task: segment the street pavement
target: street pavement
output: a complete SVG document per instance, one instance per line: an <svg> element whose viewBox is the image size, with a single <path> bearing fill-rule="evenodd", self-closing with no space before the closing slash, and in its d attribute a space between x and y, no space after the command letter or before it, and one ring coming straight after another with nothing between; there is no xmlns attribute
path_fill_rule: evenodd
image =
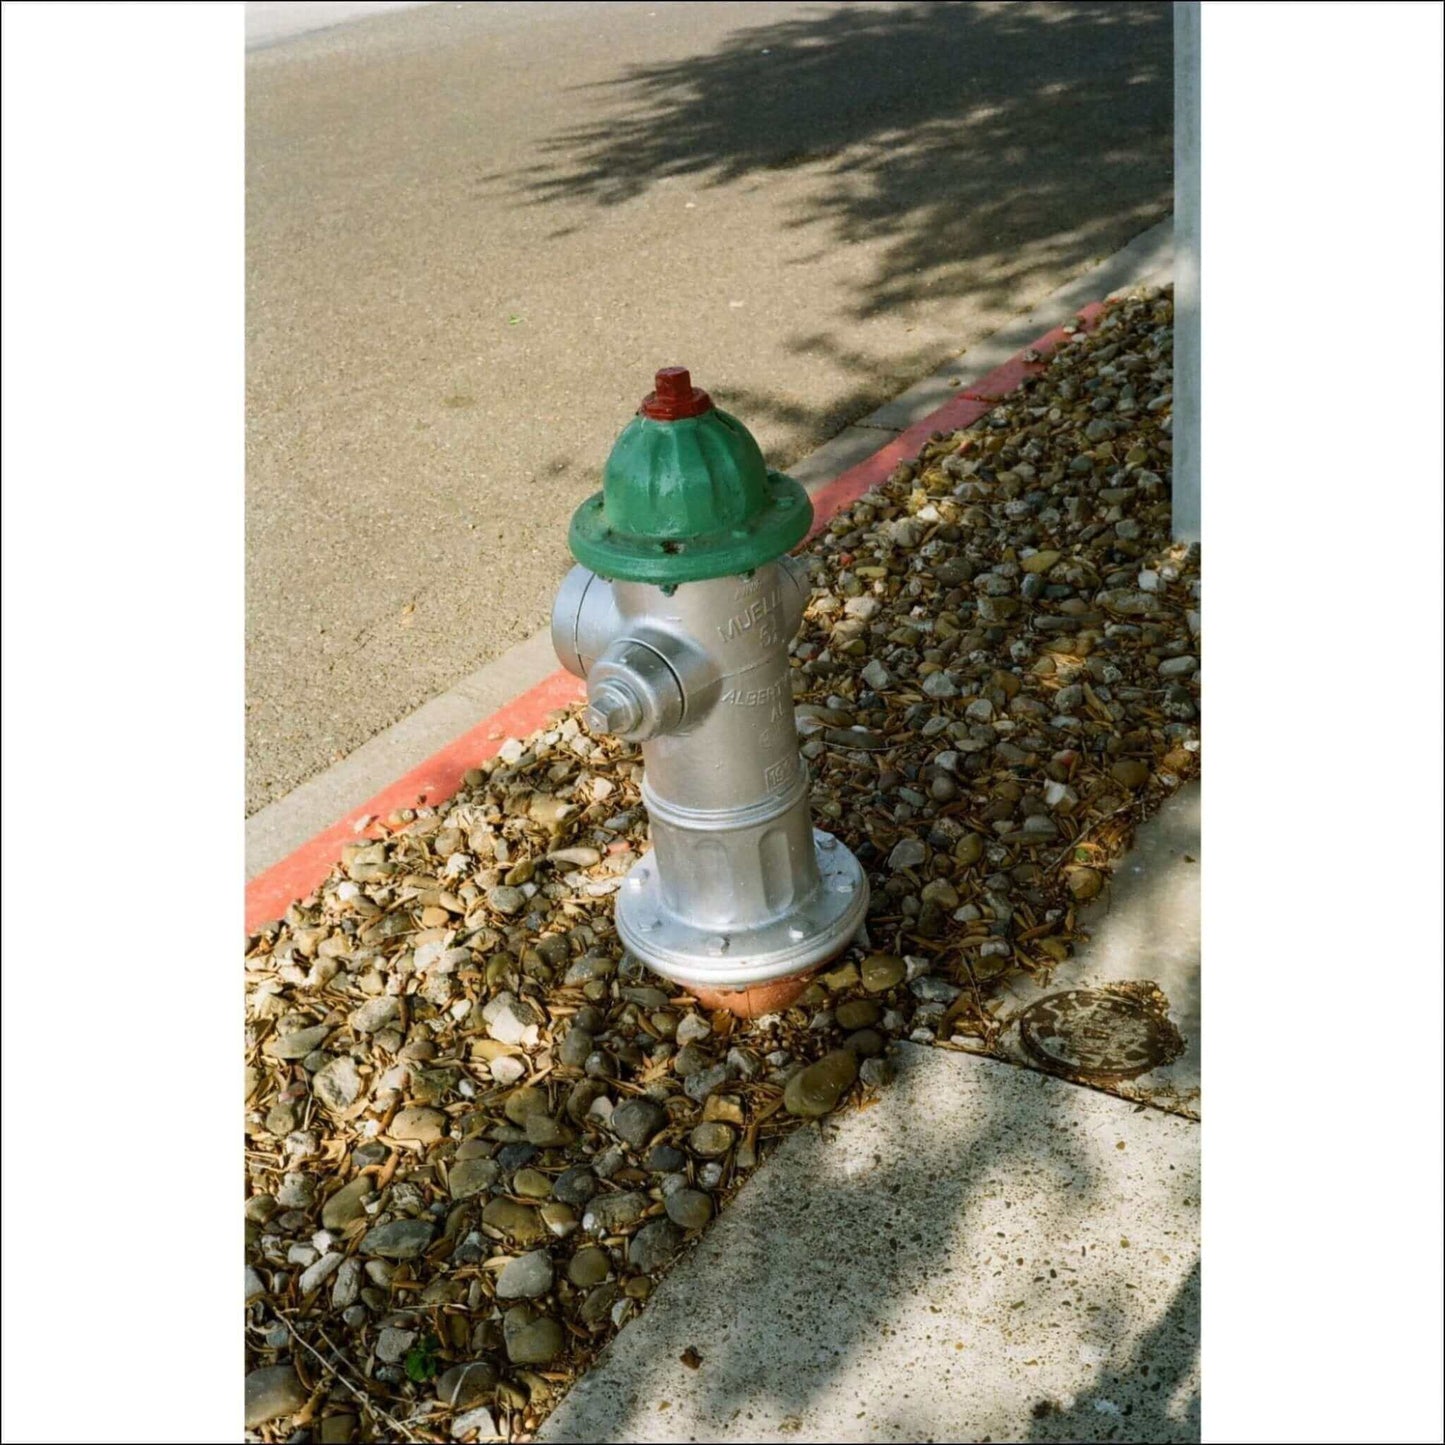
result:
<svg viewBox="0 0 1445 1445"><path fill-rule="evenodd" d="M247 0L245 7L245 40L248 51L298 36L387 12L416 8L426 0Z"/></svg>
<svg viewBox="0 0 1445 1445"><path fill-rule="evenodd" d="M566 525L659 365L680 363L756 433L772 464L784 467L1167 214L1172 198L1171 15L1169 5L430 4L273 42L247 53L247 812L292 789L541 625L566 564Z"/></svg>

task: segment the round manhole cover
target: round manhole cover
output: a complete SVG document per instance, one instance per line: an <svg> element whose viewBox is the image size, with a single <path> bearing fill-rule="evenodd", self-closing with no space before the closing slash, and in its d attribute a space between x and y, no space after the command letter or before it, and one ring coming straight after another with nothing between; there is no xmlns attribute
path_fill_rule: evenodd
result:
<svg viewBox="0 0 1445 1445"><path fill-rule="evenodd" d="M1137 1076L1175 1060L1183 1050L1183 1041L1168 1016L1168 1000L1153 984L1142 984L1106 990L1075 990L1051 995L1036 1002L1019 1015L1020 1039L1029 1053L1048 1068L1065 1073L1117 1079Z"/></svg>

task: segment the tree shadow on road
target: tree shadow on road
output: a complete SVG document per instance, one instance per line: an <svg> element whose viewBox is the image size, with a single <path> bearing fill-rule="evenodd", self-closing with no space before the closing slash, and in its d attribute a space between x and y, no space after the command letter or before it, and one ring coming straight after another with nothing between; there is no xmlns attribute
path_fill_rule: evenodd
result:
<svg viewBox="0 0 1445 1445"><path fill-rule="evenodd" d="M700 188L766 182L778 172L805 167L815 178L788 224L816 233L817 252L792 259L798 266L855 242L881 243L875 273L858 277L855 320L981 288L1002 304L1041 272L1082 267L1168 213L1172 192L1172 16L1166 4L902 4L883 8L854 5L740 30L711 52L664 64L636 65L593 89L596 118L549 138L535 169L493 178L539 203L581 197L606 208L623 204L662 182L685 180Z"/></svg>

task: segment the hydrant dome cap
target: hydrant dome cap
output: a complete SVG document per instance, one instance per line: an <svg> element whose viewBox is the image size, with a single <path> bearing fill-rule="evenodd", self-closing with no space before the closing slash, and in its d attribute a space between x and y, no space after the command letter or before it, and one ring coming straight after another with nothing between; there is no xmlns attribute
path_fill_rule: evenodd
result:
<svg viewBox="0 0 1445 1445"><path fill-rule="evenodd" d="M807 535L812 519L811 503L799 483L767 468L757 443L740 421L708 402L704 410L661 421L646 408L623 430L605 465L602 491L585 501L573 516L569 537L570 551L578 561L603 577L668 585L751 571L787 552Z"/></svg>

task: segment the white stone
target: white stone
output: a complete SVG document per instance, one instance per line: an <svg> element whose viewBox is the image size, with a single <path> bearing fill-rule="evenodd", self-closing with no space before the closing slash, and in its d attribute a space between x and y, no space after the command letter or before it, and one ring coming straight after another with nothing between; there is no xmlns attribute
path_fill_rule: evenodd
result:
<svg viewBox="0 0 1445 1445"><path fill-rule="evenodd" d="M698 1042L710 1036L712 1032L709 1022L699 1013L689 1011L677 1025L676 1037L679 1044Z"/></svg>
<svg viewBox="0 0 1445 1445"><path fill-rule="evenodd" d="M424 973L434 965L445 950L445 943L440 940L432 940L418 946L413 952L411 958L411 967L414 972Z"/></svg>
<svg viewBox="0 0 1445 1445"><path fill-rule="evenodd" d="M321 1287L339 1268L343 1261L343 1255L334 1252L324 1255L302 1273L299 1280L299 1289L303 1296Z"/></svg>
<svg viewBox="0 0 1445 1445"><path fill-rule="evenodd" d="M493 1079L498 1084L508 1085L518 1082L526 1073L526 1067L523 1061L513 1056L503 1056L491 1061L489 1068Z"/></svg>
<svg viewBox="0 0 1445 1445"><path fill-rule="evenodd" d="M1078 795L1071 787L1059 782L1051 780L1045 786L1043 796L1045 804L1056 811L1071 813L1079 802Z"/></svg>
<svg viewBox="0 0 1445 1445"><path fill-rule="evenodd" d="M417 1338L417 1332L393 1327L383 1327L379 1332L375 1348L377 1358L384 1363L393 1364L400 1362L415 1342Z"/></svg>
<svg viewBox="0 0 1445 1445"><path fill-rule="evenodd" d="M497 1041L515 1046L529 1046L536 1043L540 1020L534 1007L526 1001L519 999L509 991L504 991L495 996L482 1012L489 1035Z"/></svg>
<svg viewBox="0 0 1445 1445"><path fill-rule="evenodd" d="M480 1406L458 1416L451 1422L451 1432L453 1439L460 1440L474 1432L477 1441L489 1441L501 1438L490 1410L484 1406Z"/></svg>

